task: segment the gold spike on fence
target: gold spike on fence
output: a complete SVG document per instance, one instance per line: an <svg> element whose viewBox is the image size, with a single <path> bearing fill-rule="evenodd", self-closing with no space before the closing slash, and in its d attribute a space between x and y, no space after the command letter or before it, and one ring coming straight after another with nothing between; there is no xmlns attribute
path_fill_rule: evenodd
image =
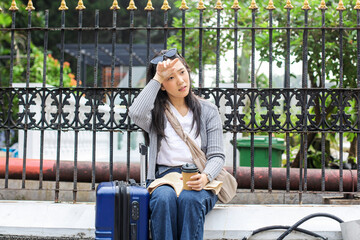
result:
<svg viewBox="0 0 360 240"><path fill-rule="evenodd" d="M224 9L223 8L221 0L218 0L216 4L215 9L220 10Z"/></svg>
<svg viewBox="0 0 360 240"><path fill-rule="evenodd" d="M11 7L8 9L11 11L18 11L19 10L16 4L16 1L14 0L12 0Z"/></svg>
<svg viewBox="0 0 360 240"><path fill-rule="evenodd" d="M344 6L343 2L344 1L340 0L337 8L335 9L338 11L342 11L346 9Z"/></svg>
<svg viewBox="0 0 360 240"><path fill-rule="evenodd" d="M199 10L205 10L206 8L204 5L204 4L203 0L200 0L197 8Z"/></svg>
<svg viewBox="0 0 360 240"><path fill-rule="evenodd" d="M36 10L35 9L35 7L33 5L32 0L29 0L28 3L27 8L26 6L25 10L30 11Z"/></svg>
<svg viewBox="0 0 360 240"><path fill-rule="evenodd" d="M137 10L137 6L136 8L134 0L130 0L129 5L127 8L127 10L134 11L132 10Z"/></svg>
<svg viewBox="0 0 360 240"><path fill-rule="evenodd" d="M119 10L120 8L118 5L118 4L117 0L114 0L112 6L111 5L110 10Z"/></svg>
<svg viewBox="0 0 360 240"><path fill-rule="evenodd" d="M322 0L319 7L317 8L320 10L326 10L327 8L325 1L326 0Z"/></svg>
<svg viewBox="0 0 360 240"><path fill-rule="evenodd" d="M63 11L68 10L68 6L67 8L65 0L62 0L61 3L61 4L58 10L61 11Z"/></svg>
<svg viewBox="0 0 360 240"><path fill-rule="evenodd" d="M235 10L241 9L240 8L238 0L234 0L233 6L231 8Z"/></svg>
<svg viewBox="0 0 360 240"><path fill-rule="evenodd" d="M171 6L170 8L169 4L167 0L164 0L163 5L162 4L161 10L167 11L171 9Z"/></svg>
<svg viewBox="0 0 360 240"><path fill-rule="evenodd" d="M304 3L303 8L302 6L302 10L310 10L311 8L309 5L309 4L308 0L305 0Z"/></svg>
<svg viewBox="0 0 360 240"><path fill-rule="evenodd" d="M82 0L79 0L78 3L77 7L74 9L79 10L83 10L87 8L85 7Z"/></svg>
<svg viewBox="0 0 360 240"><path fill-rule="evenodd" d="M360 0L357 0L356 5L354 8L356 10L360 10Z"/></svg>
<svg viewBox="0 0 360 240"><path fill-rule="evenodd" d="M3 11L1 7L0 8L0 12L2 12Z"/></svg>
<svg viewBox="0 0 360 240"><path fill-rule="evenodd" d="M293 9L294 7L292 5L290 0L287 0L286 5L283 7L286 9Z"/></svg>
<svg viewBox="0 0 360 240"><path fill-rule="evenodd" d="M182 0L182 1L181 5L179 9L182 10L188 10L189 8L187 5L185 0Z"/></svg>
<svg viewBox="0 0 360 240"><path fill-rule="evenodd" d="M143 9L146 11L153 11L154 9L152 5L152 4L151 0L148 0L147 6Z"/></svg>
<svg viewBox="0 0 360 240"><path fill-rule="evenodd" d="M258 9L258 7L255 1L256 0L252 0L251 5L250 4L249 9L254 10Z"/></svg>
<svg viewBox="0 0 360 240"><path fill-rule="evenodd" d="M272 10L276 9L274 5L273 0L269 0L268 6L265 8L268 10Z"/></svg>

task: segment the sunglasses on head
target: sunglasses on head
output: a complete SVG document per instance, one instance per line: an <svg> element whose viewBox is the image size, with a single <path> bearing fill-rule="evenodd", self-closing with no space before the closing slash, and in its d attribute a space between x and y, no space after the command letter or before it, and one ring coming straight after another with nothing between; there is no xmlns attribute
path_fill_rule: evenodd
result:
<svg viewBox="0 0 360 240"><path fill-rule="evenodd" d="M175 48L171 49L165 52L165 53L158 56L154 58L149 62L153 64L158 64L158 63L163 61L164 60L164 56L167 56L165 57L170 58L176 55L177 54L177 50L178 49Z"/></svg>

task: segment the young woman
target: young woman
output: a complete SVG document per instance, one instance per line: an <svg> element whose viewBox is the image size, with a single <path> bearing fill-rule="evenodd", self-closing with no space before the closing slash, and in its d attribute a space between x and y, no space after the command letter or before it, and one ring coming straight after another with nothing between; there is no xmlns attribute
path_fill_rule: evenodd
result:
<svg viewBox="0 0 360 240"><path fill-rule="evenodd" d="M188 240L203 239L203 235L205 215L213 208L217 200L217 196L212 192L203 189L206 184L216 178L223 166L225 157L223 149L222 134L222 123L216 106L206 100L196 97L191 90L192 84L189 73L190 69L184 58L174 49L161 51L152 59L148 68L147 79L147 84L134 101L129 110L130 117L136 124L148 133L149 141L149 161L147 177L149 181L159 178L171 172L181 172L181 166L186 163L193 163L191 154L187 145L175 132L164 113L167 104L182 126L183 130L195 141L205 154L207 159L206 166L203 172L194 176L186 183L193 191L183 190L178 198L173 188L168 185L159 186L151 194L150 202L152 239L159 240L183 239Z"/></svg>

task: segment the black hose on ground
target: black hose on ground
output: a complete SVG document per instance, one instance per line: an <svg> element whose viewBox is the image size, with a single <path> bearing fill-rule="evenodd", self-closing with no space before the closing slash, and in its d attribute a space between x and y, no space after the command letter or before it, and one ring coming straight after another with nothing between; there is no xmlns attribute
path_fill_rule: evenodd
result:
<svg viewBox="0 0 360 240"><path fill-rule="evenodd" d="M339 223L343 223L344 221L341 219L333 215L325 213L316 213L307 216L303 218L293 225L278 238L277 240L281 240L283 239L289 234L296 228L303 223L308 220L315 217L327 217L335 220L339 222Z"/></svg>
<svg viewBox="0 0 360 240"><path fill-rule="evenodd" d="M265 227L254 230L250 236L246 237L245 237L241 240L246 240L250 237L261 232L277 229L288 229L276 240L281 240L283 239L294 230L316 237L326 240L327 238L324 237L319 235L318 234L311 231L300 228L297 227L300 225L311 218L318 217L326 217L331 218L339 222L340 223L344 222L343 220L333 215L325 213L316 213L307 216L303 218L293 225L291 226L284 226L278 225Z"/></svg>
<svg viewBox="0 0 360 240"><path fill-rule="evenodd" d="M250 237L262 232L267 231L279 229L288 229L292 226L274 225L272 226L264 227L253 231L251 235L247 237L245 237L241 240L248 240ZM300 232L314 237L323 239L324 240L328 240L328 238L326 238L316 233L309 231L305 229L300 228L296 228L293 230Z"/></svg>

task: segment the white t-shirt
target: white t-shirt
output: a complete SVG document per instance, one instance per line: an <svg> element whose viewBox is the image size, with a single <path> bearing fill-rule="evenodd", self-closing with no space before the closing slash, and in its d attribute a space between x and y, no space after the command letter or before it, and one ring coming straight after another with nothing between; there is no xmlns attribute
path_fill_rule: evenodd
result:
<svg viewBox="0 0 360 240"><path fill-rule="evenodd" d="M188 147L182 139L178 135L173 128L166 117L166 126L164 130L164 133L166 137L161 140L161 144L157 160L157 164L161 165L172 166L178 166L182 165L186 163L193 163L191 153ZM173 113L176 117L180 123L185 133L187 133L189 137L195 141L200 148L201 144L201 139L200 135L195 139L197 126L195 123L192 129L193 116L193 112L189 109L188 113L184 116L181 115L171 103L169 103L170 108Z"/></svg>

